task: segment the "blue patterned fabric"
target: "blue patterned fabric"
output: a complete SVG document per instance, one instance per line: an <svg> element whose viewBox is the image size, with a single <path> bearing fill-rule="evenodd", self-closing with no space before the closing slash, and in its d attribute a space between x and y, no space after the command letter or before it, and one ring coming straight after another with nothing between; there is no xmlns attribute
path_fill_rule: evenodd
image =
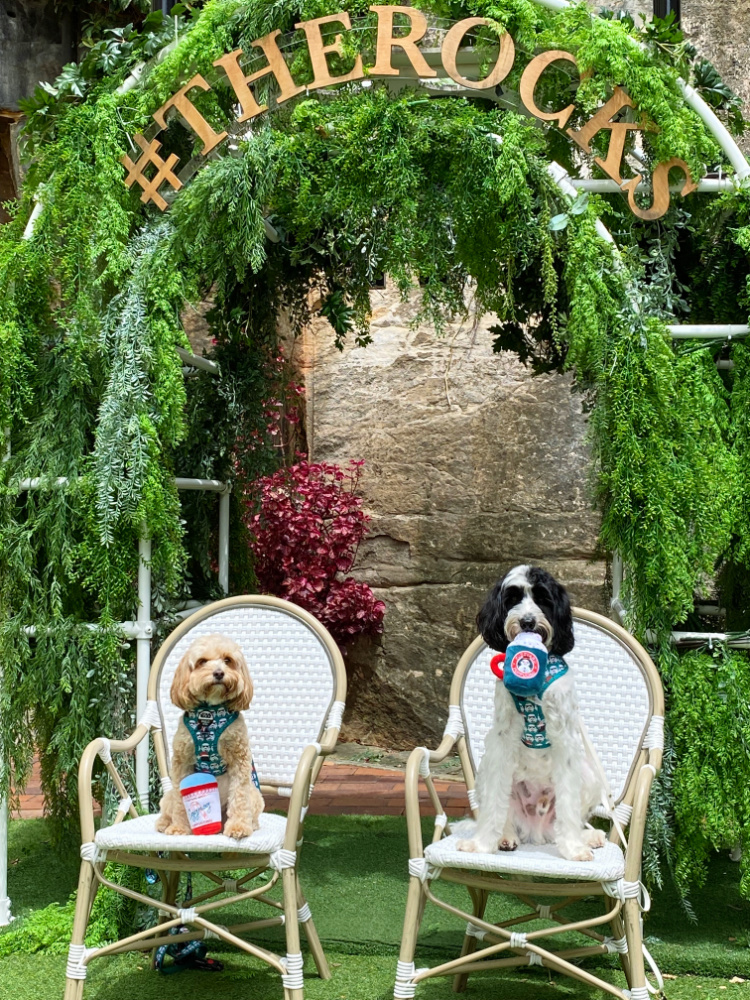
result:
<svg viewBox="0 0 750 1000"><path fill-rule="evenodd" d="M510 692L517 710L524 718L524 727L522 741L525 746L535 749L546 749L550 747L546 732L546 722L542 706L542 696L552 683L561 677L568 671L568 667L563 658L550 654L545 669L544 681L538 696L532 697L523 697Z"/></svg>
<svg viewBox="0 0 750 1000"><path fill-rule="evenodd" d="M215 776L223 775L227 769L218 749L218 742L221 735L239 716L239 712L228 710L225 705L209 705L204 703L191 710L185 711L183 718L194 743L197 773L209 773Z"/></svg>

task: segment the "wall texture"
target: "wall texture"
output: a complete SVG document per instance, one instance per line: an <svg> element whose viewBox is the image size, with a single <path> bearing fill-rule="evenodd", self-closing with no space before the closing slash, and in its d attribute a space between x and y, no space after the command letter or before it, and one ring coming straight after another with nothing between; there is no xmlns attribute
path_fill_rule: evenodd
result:
<svg viewBox="0 0 750 1000"><path fill-rule="evenodd" d="M410 329L414 305L400 302L396 292L373 290L372 344L366 348L347 346L342 354L333 345L333 332L324 320L317 321L296 347L297 361L306 380L308 446L314 460L366 459L362 486L372 521L370 536L357 557L357 575L371 584L388 607L383 637L362 641L347 653L353 682L348 735L392 745L435 736L442 728L450 678L457 660L476 633L474 619L488 588L512 565L525 561L544 563L568 585L576 602L600 610L606 610L605 565L595 557L598 522L591 510L581 397L571 393L569 379L558 376L532 377L512 354L493 355L489 318L477 326L457 323L441 339L429 328Z"/></svg>
<svg viewBox="0 0 750 1000"><path fill-rule="evenodd" d="M41 0L4 0L0 5L0 109L17 110L19 99L31 94L40 81L53 81L64 65L73 58L73 41L70 18L57 13L54 3Z"/></svg>

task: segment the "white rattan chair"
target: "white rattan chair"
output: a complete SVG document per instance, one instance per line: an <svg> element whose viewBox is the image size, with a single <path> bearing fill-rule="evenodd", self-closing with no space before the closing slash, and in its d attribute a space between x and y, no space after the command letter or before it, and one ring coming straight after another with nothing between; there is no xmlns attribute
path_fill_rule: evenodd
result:
<svg viewBox="0 0 750 1000"><path fill-rule="evenodd" d="M65 1000L81 1000L88 964L95 958L124 951L143 950L187 940L217 937L266 962L281 978L285 1000L303 1000L303 961L300 945L300 922L303 926L320 977L329 979L330 973L296 871L309 797L325 756L334 750L344 708L346 676L341 654L325 628L308 613L285 601L265 596L227 598L197 611L173 631L157 653L150 673L147 709L132 735L124 741L97 738L85 749L78 772L82 834L81 865L73 933L67 966ZM260 830L241 841L223 836L169 836L155 831L156 814L138 816L112 755L130 752L151 733L163 789L171 787L168 767L171 745L181 714L169 698L171 681L181 656L196 637L219 632L237 641L244 653L254 682L254 699L246 715L261 790L290 797L287 816L262 813ZM93 900L100 884L160 911L160 924L99 949L85 948L85 934ZM101 758L122 799L114 824L95 832L91 780L97 754ZM111 882L103 872L107 860L157 871L163 886L160 901ZM271 917L228 927L210 922L211 911L253 898L273 908ZM203 872L214 885L181 909L176 902L180 872ZM274 925L285 925L286 955L280 956L238 935ZM281 876L284 903L265 896ZM250 882L270 868L272 877L253 888ZM191 932L170 936L170 928L186 924ZM232 879L220 875L232 869ZM247 870L237 878L236 869Z"/></svg>
<svg viewBox="0 0 750 1000"><path fill-rule="evenodd" d="M438 751L417 748L410 756L406 776L406 808L410 854L408 899L394 997L398 1000L414 998L418 982L434 976L454 975L454 991L464 990L469 973L538 964L593 985L621 999L644 1000L650 995L645 974L641 913L650 904L641 880L641 855L649 792L662 757L664 701L661 680L647 652L625 630L598 614L574 609L575 649L565 658L574 670L582 718L607 775L616 809L607 844L595 852L594 862L570 862L561 858L555 847L523 845L514 851L483 854L459 852L430 775L430 765L442 762L456 746L462 764L471 807L476 816L474 777L484 749L484 738L492 722L496 679L490 669L491 649L478 637L461 658L452 682L448 725ZM415 969L414 956L421 919L427 901L467 921L461 957L430 969ZM617 951L630 989L622 990L572 963L584 956ZM526 914L494 925L482 919L491 892L511 893L529 908ZM420 777L425 780L436 815L433 842L423 847L418 792ZM472 900L471 915L444 901L435 892L435 880L466 885ZM603 897L605 912L569 922L561 912L568 905L590 895ZM594 940L583 947L549 950L541 945L546 937L574 930ZM523 932L515 929L532 921L544 921L548 926ZM629 829L627 849L621 848L616 826ZM611 937L602 937L594 928L611 925Z"/></svg>

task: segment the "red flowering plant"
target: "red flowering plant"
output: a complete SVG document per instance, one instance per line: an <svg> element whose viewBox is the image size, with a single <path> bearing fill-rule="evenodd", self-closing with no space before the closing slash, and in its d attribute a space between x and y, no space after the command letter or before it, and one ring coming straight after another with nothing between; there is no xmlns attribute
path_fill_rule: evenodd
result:
<svg viewBox="0 0 750 1000"><path fill-rule="evenodd" d="M306 609L325 625L340 645L358 635L381 633L385 604L376 598L369 586L344 575L351 571L360 544L366 535L370 517L364 513L358 487L363 461L350 461L345 469L333 463L312 463L302 459L298 463L256 481L247 497L248 527L256 575L262 591L287 599Z"/></svg>

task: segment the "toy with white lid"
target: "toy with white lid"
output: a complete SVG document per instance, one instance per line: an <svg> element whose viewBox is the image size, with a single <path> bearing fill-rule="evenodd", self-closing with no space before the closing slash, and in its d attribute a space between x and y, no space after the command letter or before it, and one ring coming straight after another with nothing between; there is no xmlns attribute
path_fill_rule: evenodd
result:
<svg viewBox="0 0 750 1000"><path fill-rule="evenodd" d="M520 697L534 697L540 695L544 688L547 677L548 652L540 636L534 632L520 632L508 646L505 653L493 658L492 669L511 693ZM501 658L505 660L501 668L500 664Z"/></svg>
<svg viewBox="0 0 750 1000"><path fill-rule="evenodd" d="M220 833L222 829L221 806L218 783L215 777L209 773L195 773L183 779L180 783L180 790L193 835L207 835Z"/></svg>

